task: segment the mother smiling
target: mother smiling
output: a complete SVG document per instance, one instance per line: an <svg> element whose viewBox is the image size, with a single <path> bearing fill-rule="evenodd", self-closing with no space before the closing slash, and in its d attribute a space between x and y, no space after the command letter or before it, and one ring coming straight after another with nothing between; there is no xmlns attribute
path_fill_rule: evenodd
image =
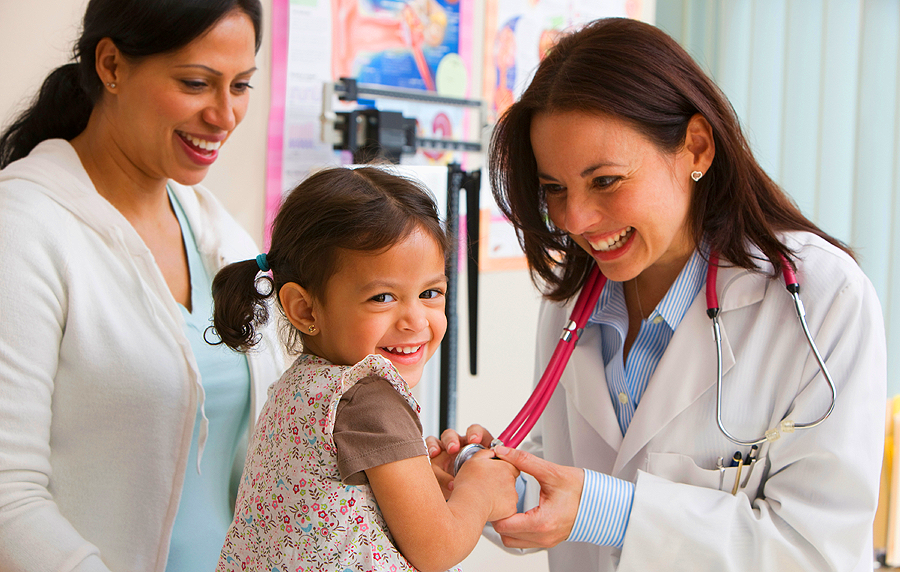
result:
<svg viewBox="0 0 900 572"><path fill-rule="evenodd" d="M0 565L5 570L148 571L214 569L232 515L233 497L244 454L241 446L265 397L265 381L278 378L282 362L272 332L264 332L260 351L246 357L203 342L211 311L210 277L227 263L257 255L257 246L208 191L198 185L245 114L261 36L260 0L90 0L72 62L49 74L33 104L0 135L0 300L4 301L0 323Z"/></svg>

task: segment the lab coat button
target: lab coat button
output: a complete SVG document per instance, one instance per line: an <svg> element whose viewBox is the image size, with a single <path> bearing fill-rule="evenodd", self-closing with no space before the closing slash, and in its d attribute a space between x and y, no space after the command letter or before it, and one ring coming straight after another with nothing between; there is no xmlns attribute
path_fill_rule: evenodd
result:
<svg viewBox="0 0 900 572"><path fill-rule="evenodd" d="M653 324L660 324L664 319L663 317L658 315L652 321Z"/></svg>
<svg viewBox="0 0 900 572"><path fill-rule="evenodd" d="M624 392L619 392L618 396L620 403L625 404L627 404L628 400L628 395Z"/></svg>

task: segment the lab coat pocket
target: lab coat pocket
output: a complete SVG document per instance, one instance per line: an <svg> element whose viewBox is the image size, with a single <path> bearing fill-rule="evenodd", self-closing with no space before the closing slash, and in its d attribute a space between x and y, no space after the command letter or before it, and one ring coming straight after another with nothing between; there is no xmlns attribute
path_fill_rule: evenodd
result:
<svg viewBox="0 0 900 572"><path fill-rule="evenodd" d="M707 469L697 466L693 458L682 454L662 453L649 453L647 463L647 472L672 481L712 489L721 490L730 493L746 489L751 497L755 497L759 485L762 472L762 467L748 465L744 465L740 467L728 467Z"/></svg>

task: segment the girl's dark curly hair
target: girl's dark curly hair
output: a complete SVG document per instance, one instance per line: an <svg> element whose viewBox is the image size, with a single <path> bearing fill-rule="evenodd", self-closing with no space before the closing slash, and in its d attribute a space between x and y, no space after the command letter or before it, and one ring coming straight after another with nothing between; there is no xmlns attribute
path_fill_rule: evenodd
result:
<svg viewBox="0 0 900 572"><path fill-rule="evenodd" d="M266 258L272 275L257 279L260 269L255 259L230 264L219 271L213 281L212 290L214 302L213 327L222 343L237 351L248 351L259 341L258 330L269 318L268 299L288 283L297 283L318 300L326 300L326 283L337 272L342 250L376 252L386 250L420 228L435 240L444 256L448 250L448 239L432 196L428 190L411 180L377 167L357 168L330 168L313 174L289 193L274 221L271 246ZM302 333L291 327L288 331L287 347L294 351L302 341Z"/></svg>

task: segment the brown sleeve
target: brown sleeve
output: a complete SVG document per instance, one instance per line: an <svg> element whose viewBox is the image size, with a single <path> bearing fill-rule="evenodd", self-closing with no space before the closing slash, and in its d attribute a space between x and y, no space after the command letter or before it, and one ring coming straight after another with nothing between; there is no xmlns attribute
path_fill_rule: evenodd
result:
<svg viewBox="0 0 900 572"><path fill-rule="evenodd" d="M337 454L338 469L343 483L355 485L368 483L364 471L373 467L413 457L427 454L422 435L422 427L417 414L402 395L386 380L377 376L369 376L359 381L343 395L338 405L333 433Z"/></svg>

